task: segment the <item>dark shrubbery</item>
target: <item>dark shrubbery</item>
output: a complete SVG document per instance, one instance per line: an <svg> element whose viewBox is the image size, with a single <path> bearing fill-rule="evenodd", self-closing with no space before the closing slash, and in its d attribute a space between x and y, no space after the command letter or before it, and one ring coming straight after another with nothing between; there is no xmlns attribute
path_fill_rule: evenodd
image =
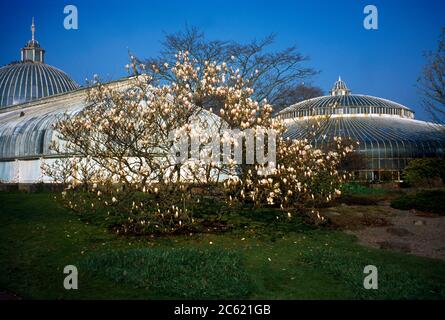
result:
<svg viewBox="0 0 445 320"><path fill-rule="evenodd" d="M424 158L422 159L415 159L410 161L404 171L404 177L407 182L413 186L433 186L438 184L442 184L445 180L445 159L435 158Z"/></svg>
<svg viewBox="0 0 445 320"><path fill-rule="evenodd" d="M427 212L435 213L443 215L445 214L445 191L434 190L436 191L425 191L418 193L414 195L405 195L398 198L392 201L391 204L392 208L407 210L414 209Z"/></svg>
<svg viewBox="0 0 445 320"><path fill-rule="evenodd" d="M378 201L378 199L373 197L357 195L345 194L336 200L337 203L343 203L347 205L377 205Z"/></svg>

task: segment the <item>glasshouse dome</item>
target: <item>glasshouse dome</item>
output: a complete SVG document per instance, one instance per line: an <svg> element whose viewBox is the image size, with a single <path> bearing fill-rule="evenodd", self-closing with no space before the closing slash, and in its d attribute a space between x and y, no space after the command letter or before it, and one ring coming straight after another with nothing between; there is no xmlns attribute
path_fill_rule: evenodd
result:
<svg viewBox="0 0 445 320"><path fill-rule="evenodd" d="M32 183L43 180L42 173L40 167L43 158L52 157L49 145L56 138L51 126L65 113L76 113L85 106L85 90L80 88L66 73L45 63L44 57L45 51L35 39L35 26L33 21L31 26L32 38L21 50L21 60L0 68L0 183L7 182Z"/></svg>
<svg viewBox="0 0 445 320"><path fill-rule="evenodd" d="M278 117L284 119L287 125L286 135L291 138L301 139L306 138L310 139L318 146L327 145L333 137L338 136L358 142L353 169L355 175L358 179L371 180L399 180L402 172L408 162L413 158L426 157L439 157L445 155L445 127L427 122L414 120L414 112L407 107L389 100L365 95L351 94L344 81L339 78L335 83L329 95L303 101L288 107L279 113ZM319 124L312 129L314 122Z"/></svg>
<svg viewBox="0 0 445 320"><path fill-rule="evenodd" d="M32 38L21 51L21 61L8 64L0 68L0 108L34 100L44 97L71 91L79 87L66 73L56 68L44 63L44 58L45 50L40 47L34 36L35 30L34 21L31 28L32 32Z"/></svg>

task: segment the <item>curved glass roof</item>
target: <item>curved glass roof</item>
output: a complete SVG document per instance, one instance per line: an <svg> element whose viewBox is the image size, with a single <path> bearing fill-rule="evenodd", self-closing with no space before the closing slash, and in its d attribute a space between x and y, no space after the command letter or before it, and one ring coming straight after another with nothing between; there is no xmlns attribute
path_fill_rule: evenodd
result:
<svg viewBox="0 0 445 320"><path fill-rule="evenodd" d="M77 89L79 87L67 74L60 70L44 63L29 61L25 61L7 65L0 69L0 108L6 106L17 104L56 94L62 93Z"/></svg>
<svg viewBox="0 0 445 320"><path fill-rule="evenodd" d="M20 158L37 158L43 156L50 156L54 153L49 147L52 140L57 140L57 135L53 129L53 124L57 123L65 114L75 114L85 107L86 88L69 95L61 95L53 97L49 97L29 104L24 107L8 108L0 111L0 160L10 160Z"/></svg>
<svg viewBox="0 0 445 320"><path fill-rule="evenodd" d="M361 142L384 146L398 146L398 154L411 157L415 157L418 154L433 154L445 152L445 128L440 125L417 120L392 118L386 117L337 117L322 121L320 126L315 132L308 130L308 126L313 122L310 120L297 120L293 123L288 124L286 134L289 138L296 139L308 138L315 133L314 142L320 144L329 141L330 137L339 136ZM410 144L416 145L416 147L408 150L406 147Z"/></svg>
<svg viewBox="0 0 445 320"><path fill-rule="evenodd" d="M398 103L389 100L367 95L355 94L351 94L343 80L339 79L334 85L331 91L331 95L318 97L303 101L290 106L278 113L278 117L285 119L306 117L324 115L365 115L372 114L389 115L410 118L414 118L414 112L407 107Z"/></svg>
<svg viewBox="0 0 445 320"><path fill-rule="evenodd" d="M51 141L58 140L57 132L53 130L53 125L66 115L74 115L84 109L88 104L86 97L87 97L88 88L82 88L73 92L44 98L21 105L8 108L0 108L0 161L12 161L15 159L33 159L41 157L52 157L55 153L49 148ZM107 83L109 87L121 90L125 90L132 84L132 78L124 78L116 81Z"/></svg>
<svg viewBox="0 0 445 320"><path fill-rule="evenodd" d="M365 114L384 114L410 118L414 118L414 112L410 109L393 101L366 95L349 94L351 95L326 96L318 97L303 101L293 105L281 111L278 116L284 119L304 117L307 116L327 115L340 114L350 114L354 115Z"/></svg>
<svg viewBox="0 0 445 320"><path fill-rule="evenodd" d="M315 145L322 147L332 142L332 138L338 136L356 141L360 144L356 148L358 153L362 155L365 162L360 170L402 170L410 159L421 157L436 157L445 155L445 127L440 125L411 119L384 117L334 117L321 122L320 127L315 131L310 127L313 121L300 119L293 122L289 122L285 136L294 139L310 139Z"/></svg>

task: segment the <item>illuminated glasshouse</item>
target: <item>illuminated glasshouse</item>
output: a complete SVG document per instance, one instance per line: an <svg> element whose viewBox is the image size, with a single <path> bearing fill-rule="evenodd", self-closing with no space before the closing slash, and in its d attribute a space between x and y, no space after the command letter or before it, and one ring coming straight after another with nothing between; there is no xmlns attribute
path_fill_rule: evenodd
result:
<svg viewBox="0 0 445 320"><path fill-rule="evenodd" d="M21 61L9 64L0 68L0 183L9 183L30 184L42 182L52 182L51 178L45 175L41 164L50 164L67 154L60 155L50 148L51 143L58 140L57 132L52 128L64 115L74 115L85 108L88 104L87 99L88 88L79 86L64 72L44 62L44 51L34 37L35 28L33 22L31 27L32 33L32 38L21 51ZM110 88L118 88L123 91L131 85L134 78L130 77L105 84Z"/></svg>
<svg viewBox="0 0 445 320"><path fill-rule="evenodd" d="M288 128L286 135L291 138L301 139L306 138L311 139L317 146L328 145L334 135L359 142L353 167L354 174L358 179L375 181L384 180L400 180L402 171L410 159L422 157L436 157L443 156L445 152L445 130L442 126L414 119L414 112L405 106L389 100L366 95L352 94L344 82L340 78L335 83L329 95L306 100L288 107L279 113L278 117L284 119Z"/></svg>
<svg viewBox="0 0 445 320"><path fill-rule="evenodd" d="M21 51L21 58L20 62L14 62L0 68L0 182L9 182L32 183L44 180L40 167L43 158L51 157L49 145L54 136L52 125L60 115L66 112L75 112L84 107L85 90L80 88L66 73L45 63L45 51L35 39L34 20L31 27L32 38Z"/></svg>
<svg viewBox="0 0 445 320"><path fill-rule="evenodd" d="M385 99L364 95L352 94L343 81L339 79L331 90L330 95L307 100L288 107L279 113L278 117L284 120L288 128L286 135L291 138L308 138L318 145L328 143L334 135L359 141L353 170L355 177L366 180L396 180L401 178L401 173L410 159L421 157L432 157L443 156L445 152L445 133L442 126L422 121L415 120L413 111L402 105ZM51 126L65 113L74 114L85 108L87 89L79 87L66 73L45 63L44 51L34 37L35 27L32 23L32 38L21 51L21 61L9 64L0 68L0 182L29 183L50 181L42 173L41 166L42 162L51 162L58 157L49 147L52 141L58 138ZM111 86L127 86L129 78L107 84ZM321 120L315 131L308 125L314 120Z"/></svg>

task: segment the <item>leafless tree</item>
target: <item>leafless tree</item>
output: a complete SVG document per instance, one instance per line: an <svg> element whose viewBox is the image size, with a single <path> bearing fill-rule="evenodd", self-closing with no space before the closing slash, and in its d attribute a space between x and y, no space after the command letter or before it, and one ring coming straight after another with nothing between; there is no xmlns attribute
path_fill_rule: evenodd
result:
<svg viewBox="0 0 445 320"><path fill-rule="evenodd" d="M274 107L274 112L275 114L279 112L285 108L293 104L309 99L317 97L322 96L324 93L322 89L316 86L309 85L302 83L295 86L288 86L284 88L279 92L277 94L275 98Z"/></svg>
<svg viewBox="0 0 445 320"><path fill-rule="evenodd" d="M421 76L418 80L418 86L423 96L423 103L426 109L431 115L434 121L441 124L445 124L445 27L444 27L440 36L437 50L433 52L429 51L425 55L427 63L422 72Z"/></svg>
<svg viewBox="0 0 445 320"><path fill-rule="evenodd" d="M241 44L233 41L211 40L207 39L202 31L195 27L186 27L184 31L167 34L163 43L163 48L159 56L150 58L142 62L150 66L156 65L159 72L155 74L169 80L172 74L164 67L165 63L171 64L175 62L175 56L179 51L188 52L191 58L195 59L203 66L206 61L214 61L218 63L225 61L229 62L232 67L239 70L239 76L249 80L249 85L255 92L254 97L258 102L266 98L269 104L283 103L283 92L289 92L290 88L295 88L304 80L318 72L313 69L303 65L309 58L300 53L295 45L279 51L274 51L270 48L275 39L275 35L270 35L259 41L255 40L246 44Z"/></svg>

